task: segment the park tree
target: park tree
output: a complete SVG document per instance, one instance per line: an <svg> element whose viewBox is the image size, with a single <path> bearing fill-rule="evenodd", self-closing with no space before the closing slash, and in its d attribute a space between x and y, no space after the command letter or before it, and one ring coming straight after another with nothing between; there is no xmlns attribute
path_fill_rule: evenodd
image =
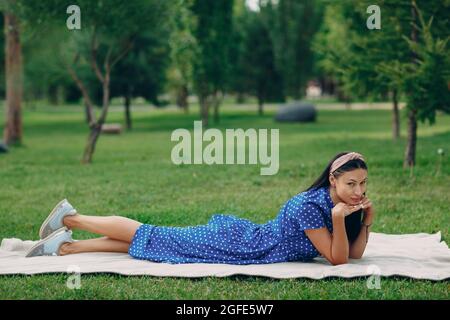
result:
<svg viewBox="0 0 450 320"><path fill-rule="evenodd" d="M195 18L195 25L193 33L196 39L197 47L194 63L193 75L194 81L194 88L199 99L201 118L204 127L208 126L209 114L209 110L212 105L214 111L214 119L216 123L219 121L219 107L223 99L224 91L229 75L229 67L230 63L229 58L230 37L232 28L232 16L233 0L217 0L213 1L205 0L195 0L191 8Z"/></svg>
<svg viewBox="0 0 450 320"><path fill-rule="evenodd" d="M319 66L323 71L335 78L345 96L351 100L358 98L366 100L373 100L391 93L393 104L393 138L398 140L400 133L399 101L400 87L390 73L381 72L378 68L381 63L398 59L403 60L409 56L407 43L399 38L397 29L392 24L392 20L397 18L393 11L383 12L383 26L381 30L375 29L371 30L367 28L366 22L369 16L367 9L370 4L363 1L344 1L329 3L326 7L323 26L315 37L313 46L318 56ZM335 44L331 47L329 43Z"/></svg>
<svg viewBox="0 0 450 320"><path fill-rule="evenodd" d="M23 88L22 67L22 48L20 36L20 21L18 16L15 12L15 0L5 0L0 4L0 8L3 13L4 22L5 46L5 78L6 84L5 88L6 92L6 114L4 131L3 136L4 143L8 145L20 144L22 141L22 113L21 109Z"/></svg>
<svg viewBox="0 0 450 320"><path fill-rule="evenodd" d="M316 38L315 48L320 56L323 69L335 75L346 94L355 97L373 97L390 90L393 101L393 138L400 136L398 102L401 96L405 97L407 104L407 144L405 152L404 167L414 167L417 136L417 120L428 121L433 124L437 110L447 111L449 106L447 84L449 79L448 62L448 27L446 14L450 5L439 1L422 1L420 7L413 1L384 0L379 2L381 10L381 30L368 30L366 23L368 15L366 10L371 2L348 0L328 5L325 15L323 27Z"/></svg>
<svg viewBox="0 0 450 320"><path fill-rule="evenodd" d="M74 82L58 59L49 59L49 57L54 57L55 49L55 43L64 40L66 30L62 28L53 28L42 34L34 34L25 28L22 33L23 47L23 75L24 79L23 83L24 89L23 99L25 103L25 107L33 105L34 101L39 100L43 100L54 106L59 105L66 101L68 95Z"/></svg>
<svg viewBox="0 0 450 320"><path fill-rule="evenodd" d="M247 15L249 10L246 6L245 0L235 0L234 2L232 22L233 26L232 33L230 37L232 45L230 47L230 61L235 62L230 64L230 75L226 91L230 93L236 94L236 103L240 104L245 102L246 96L248 93L246 78L242 71L245 66L243 64L245 63L243 58L244 54L244 41Z"/></svg>
<svg viewBox="0 0 450 320"><path fill-rule="evenodd" d="M123 97L125 110L125 123L128 130L132 130L131 103L133 97L142 97L157 106L159 106L158 94L163 91L166 81L166 70L168 66L170 50L167 39L170 35L170 29L168 24L157 29L147 30L142 30L135 36L132 48L126 57L119 61L112 72L111 79L111 97Z"/></svg>
<svg viewBox="0 0 450 320"><path fill-rule="evenodd" d="M0 96L4 96L5 94L5 55L4 57L5 52L6 51L1 49L0 52ZM5 32L0 32L0 48L5 48ZM0 27L1 25L4 29L4 18L3 14L0 14Z"/></svg>
<svg viewBox="0 0 450 320"><path fill-rule="evenodd" d="M96 120L93 103L83 82L77 75L75 67L71 64L67 65L68 70L82 93L89 112L90 132L82 159L83 163L91 163L97 140L101 132L101 128L106 120L109 105L111 76L113 69L132 49L138 34L144 29L148 32L155 31L165 24L165 19L171 19L168 15L170 11L167 4L171 2L158 0L150 1L133 1L112 3L108 2L108 8L102 8L101 3L96 5L91 2L86 2L86 9L91 9L92 15L88 12L83 15L89 18L84 21L89 32L86 37L79 42L80 50L75 52L74 59L76 63L81 54L87 60L102 86L103 97L100 116Z"/></svg>
<svg viewBox="0 0 450 320"><path fill-rule="evenodd" d="M23 1L23 8L27 12L26 16L34 23L36 28L54 27L67 28L66 39L55 46L55 51L59 53L67 71L81 92L86 108L89 127L89 133L82 159L83 164L91 162L102 127L106 120L110 103L111 93L110 89L112 73L117 64L133 49L137 35L142 31L159 33L156 31L164 27L172 17L173 1L157 0L132 0L125 2L118 0L111 0L107 2L83 0L77 1L80 17L80 27L69 31L69 26L71 17L61 12L61 8L66 9L72 7L72 1L66 0L50 0L43 2L29 2ZM94 101L86 82L79 74L78 69L89 67L101 87L102 96L99 115L96 114ZM77 15L75 10L73 15Z"/></svg>
<svg viewBox="0 0 450 320"><path fill-rule="evenodd" d="M427 121L431 124L435 123L436 111L442 111L450 114L450 95L449 91L450 75L450 53L448 47L448 23L445 27L438 26L443 20L448 21L448 16L438 16L444 12L449 12L450 3L434 2L432 7L425 3L419 8L416 1L412 0L410 6L411 17L412 23L410 37L405 37L410 47L412 55L410 62L402 62L389 66L384 66L387 70L393 72L398 78L403 77L401 84L406 94L406 104L408 115L407 142L404 159L404 166L412 168L416 163L417 121L423 122ZM426 19L424 7L434 10L436 14ZM434 28L433 21L438 25Z"/></svg>
<svg viewBox="0 0 450 320"><path fill-rule="evenodd" d="M358 85L358 91L354 90L351 85L351 78L349 70L352 66L353 55L351 39L356 35L350 27L350 22L345 16L343 12L344 2L324 2L326 4L321 27L315 35L312 44L312 49L315 54L315 67L317 74L322 74L324 78L330 78L337 86L335 93L340 101L344 101L349 105L350 101L357 97L360 88Z"/></svg>
<svg viewBox="0 0 450 320"><path fill-rule="evenodd" d="M32 26L34 18L27 9L26 2L19 0L5 0L0 2L0 9L2 13L0 21L4 29L0 36L0 44L5 49L0 51L0 61L5 61L0 67L1 82L0 87L0 93L6 95L6 112L4 134L4 140L6 144L21 144L23 139L22 126L22 103L25 98L32 99L36 97L42 97L42 92L55 87L68 79L60 70L56 70L55 65L48 57L54 53L49 45L55 39L48 40L52 37L37 37L35 31ZM23 96L25 91L27 95Z"/></svg>
<svg viewBox="0 0 450 320"><path fill-rule="evenodd" d="M193 33L195 20L193 13L190 9L195 0L179 0L179 9L175 13L177 16L174 20L173 30L169 39L170 51L170 65L167 71L167 79L168 77L167 89L175 95L176 104L187 113L189 109L188 100L189 93L191 89L193 81L193 68L197 47L197 42Z"/></svg>
<svg viewBox="0 0 450 320"><path fill-rule="evenodd" d="M299 99L304 96L307 81L311 78L314 69L313 65L314 61L312 46L313 37L320 26L323 14L323 6L318 0L304 0L300 1L296 0L259 0L260 11L267 29L270 33L274 48L275 61L277 69L282 75L285 95L295 99Z"/></svg>
<svg viewBox="0 0 450 320"><path fill-rule="evenodd" d="M263 22L260 13L246 10L236 22L240 33L240 41L233 42L233 45L240 44L239 53L234 61L233 77L235 90L242 90L256 97L258 102L258 114L263 116L263 106L266 101L284 101L282 78L275 65L275 59L272 42L269 31Z"/></svg>

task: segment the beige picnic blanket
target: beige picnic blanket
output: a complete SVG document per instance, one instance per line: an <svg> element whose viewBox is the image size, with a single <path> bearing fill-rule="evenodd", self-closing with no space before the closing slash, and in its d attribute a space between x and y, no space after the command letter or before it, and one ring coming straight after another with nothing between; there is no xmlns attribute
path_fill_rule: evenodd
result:
<svg viewBox="0 0 450 320"><path fill-rule="evenodd" d="M0 248L0 274L80 273L114 273L124 275L142 275L180 277L204 277L208 276L223 277L239 274L275 278L303 278L320 279L328 277L339 277L348 278L364 276L382 276L387 277L396 275L418 279L441 280L450 278L450 251L446 243L441 240L441 233L432 234L422 233L396 235L371 232L363 259L350 259L348 264L333 266L321 256L310 262L292 262L255 265L204 264L200 263L190 264L177 264L157 263L149 261L137 260L124 253L83 253L64 256L57 256L25 258L25 252L37 241L25 241L15 238L3 239Z"/></svg>

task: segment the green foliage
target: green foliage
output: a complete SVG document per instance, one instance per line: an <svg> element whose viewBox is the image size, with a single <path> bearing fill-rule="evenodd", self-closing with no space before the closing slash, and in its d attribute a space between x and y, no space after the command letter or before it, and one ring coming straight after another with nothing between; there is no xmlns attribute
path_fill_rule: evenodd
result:
<svg viewBox="0 0 450 320"><path fill-rule="evenodd" d="M100 34L108 35L110 39L121 38L135 34L140 31L142 27L151 24L156 24L166 18L170 11L165 11L174 0L162 1L164 0L131 0L127 1L115 0L100 1L78 0L74 1L70 0L24 1L26 0L17 0L17 4L19 15L34 28L45 27L58 25L62 28L65 28L67 16L65 9L71 5L79 5L81 12L82 28L96 28Z"/></svg>
<svg viewBox="0 0 450 320"><path fill-rule="evenodd" d="M182 86L191 87L193 79L193 65L195 60L197 47L197 41L193 33L194 31L195 18L190 8L193 4L194 0L179 0L178 9L175 13L177 15L173 20L173 29L169 38L170 54L170 65L167 71L167 75L169 82L167 88L176 92Z"/></svg>
<svg viewBox="0 0 450 320"><path fill-rule="evenodd" d="M136 92L156 102L156 95L162 90L165 80L164 74L167 63L168 50L166 42L174 16L173 12L179 8L174 5L177 0L167 0L94 1L81 0L77 1L55 0L33 2L18 0L12 10L19 16L22 26L22 41L24 45L24 64L27 95L31 98L38 98L56 86L65 87L67 94L73 95L73 81L67 73L67 66L76 66L76 72L86 85L95 103L102 104L102 87L91 68L92 47L96 47L96 59L102 73L104 71L103 63L109 55L110 64L119 59L131 47L130 57L119 66L119 71L112 75L112 96L122 94L123 83L132 82ZM81 8L81 30L67 30L66 20L69 16L66 11L67 6L76 4Z"/></svg>
<svg viewBox="0 0 450 320"><path fill-rule="evenodd" d="M314 47L318 55L318 64L322 71L335 77L347 95L354 98L375 97L384 92L396 90L404 94L409 106L417 110L418 118L422 120L428 119L432 124L436 110L449 111L449 95L447 85L449 78L448 30L444 27L449 18L445 16L450 2L430 1L421 1L419 12L422 27L417 27L418 33L417 43L411 43L410 38L412 30L411 2L387 0L377 2L381 10L381 30L367 30L366 25L367 14L365 9L372 3L368 1L347 0L328 4L325 12L324 23L314 42ZM435 16L436 25L424 24L424 14L431 22ZM413 55L418 57L412 62Z"/></svg>
<svg viewBox="0 0 450 320"><path fill-rule="evenodd" d="M450 83L450 53L448 47L449 36L444 31L434 16L429 16L429 11L435 12L437 10L431 10L425 11L415 5L418 18L417 23L409 28L416 28L416 41L412 41L408 33L402 35L402 42L408 46L408 55L401 59L396 59L382 62L377 66L377 70L391 78L405 94L405 98L407 103L407 107L416 111L417 118L422 121L428 120L430 124L435 123L436 111L450 112L450 95L448 89L448 83ZM427 22L425 21L424 12L427 12L429 17ZM446 7L450 7L449 3Z"/></svg>
<svg viewBox="0 0 450 320"><path fill-rule="evenodd" d="M120 97L128 94L130 97L142 97L156 105L160 105L157 96L163 91L166 80L166 70L169 63L169 59L170 49L167 40L171 31L163 27L156 30L149 31L143 30L134 37L132 49L126 57L118 62L114 68L111 78L111 97Z"/></svg>
<svg viewBox="0 0 450 320"><path fill-rule="evenodd" d="M60 56L55 54L55 44L65 39L64 31L61 28L48 30L44 33L35 33L35 36L31 37L28 29L21 32L27 40L23 41L22 50L23 54L24 86L24 98L29 101L36 99L44 99L53 93L49 91L57 87L68 88L73 82L66 70Z"/></svg>
<svg viewBox="0 0 450 320"><path fill-rule="evenodd" d="M238 92L244 92L252 94L260 99L260 102L280 101L284 101L283 80L275 65L275 58L274 49L270 33L259 14L254 12L245 11L236 19L235 38L234 42L239 50L236 54L234 68L234 89Z"/></svg>
<svg viewBox="0 0 450 320"><path fill-rule="evenodd" d="M426 24L419 9L418 14L420 22L420 26L418 30L423 39L423 42L414 42L409 39L406 39L417 58L415 61L405 64L404 68L406 72L405 74L404 89L408 94L406 98L408 107L417 110L417 118L423 121L428 120L432 125L435 121L436 111L439 110L450 113L450 94L449 90L450 78L450 52L448 48L449 35L444 39L438 38L434 38L431 32L433 17Z"/></svg>
<svg viewBox="0 0 450 320"><path fill-rule="evenodd" d="M230 51L230 39L232 27L232 16L233 0L217 0L213 1L207 0L195 0L191 8L195 16L194 34L197 42L196 58L194 64L194 75L195 87L198 92L205 92L207 95L218 90L223 90L227 84L230 70L229 67L230 63L229 59Z"/></svg>
<svg viewBox="0 0 450 320"><path fill-rule="evenodd" d="M350 43L349 39L353 36L341 10L338 10L337 3L327 5L324 14L323 22L319 30L314 37L312 44L312 48L316 54L316 63L319 73L326 74L332 76L346 94L350 95L352 91L349 84L347 71L351 67L352 55Z"/></svg>
<svg viewBox="0 0 450 320"><path fill-rule="evenodd" d="M311 46L312 40L314 35L320 26L324 8L320 1L314 0L306 0L302 1L294 0L280 0L275 2L267 1L261 4L261 14L267 29L270 33L274 49L275 61L277 69L283 78L284 90L285 95L298 99L304 95L307 82L311 77L313 73L313 65L314 61Z"/></svg>

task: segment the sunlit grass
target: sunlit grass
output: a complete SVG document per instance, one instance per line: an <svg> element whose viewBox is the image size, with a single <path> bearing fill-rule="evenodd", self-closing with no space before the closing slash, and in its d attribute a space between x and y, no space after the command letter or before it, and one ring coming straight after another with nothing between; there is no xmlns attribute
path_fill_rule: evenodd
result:
<svg viewBox="0 0 450 320"><path fill-rule="evenodd" d="M206 223L213 213L230 213L261 223L273 218L286 200L312 183L335 153L344 150L354 150L364 154L369 164L369 183L368 196L373 200L377 214L372 231L388 233L442 232L443 238L448 242L450 204L448 200L450 185L450 116L438 115L436 126L420 125L417 149L417 166L412 173L402 168L406 131L404 116L402 120L402 140L394 142L391 138L391 114L387 111L370 110L352 111L320 111L316 124L281 124L273 121L273 111L259 118L254 111L223 108L220 124L210 124L218 128L278 128L280 132L280 168L278 174L271 176L260 176L260 165L192 165L174 166L169 155L175 143L170 141L171 132L177 128L193 129L193 121L199 119L196 108L186 115L176 110L152 109L133 112L133 130L116 136L100 136L92 165L82 166L80 161L87 134L82 110L74 105L63 109L46 107L24 112L24 146L13 148L8 155L0 155L0 238L36 239L39 227L51 208L65 196L81 213L97 215L119 214L148 223L180 226ZM366 285L366 278L313 280L301 279L277 280L255 277L206 278L198 279L143 277L126 277L115 275L82 275L82 290L69 290L66 286L67 274L0 277L0 298L105 299L115 298L150 299L239 299L342 299L417 299L448 299L448 281L437 282L399 278L382 278L380 290L369 290ZM122 112L118 108L109 114L108 122L124 122ZM437 148L444 148L446 152L439 173ZM85 232L74 231L76 239L95 237Z"/></svg>

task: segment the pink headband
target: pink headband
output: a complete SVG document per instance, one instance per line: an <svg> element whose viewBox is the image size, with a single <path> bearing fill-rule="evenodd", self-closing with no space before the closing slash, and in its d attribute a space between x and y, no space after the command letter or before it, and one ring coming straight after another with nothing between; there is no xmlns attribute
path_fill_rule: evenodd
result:
<svg viewBox="0 0 450 320"><path fill-rule="evenodd" d="M330 170L330 174L346 163L351 160L358 159L365 161L362 155L358 153L354 152L351 152L341 156L334 161L331 166Z"/></svg>

